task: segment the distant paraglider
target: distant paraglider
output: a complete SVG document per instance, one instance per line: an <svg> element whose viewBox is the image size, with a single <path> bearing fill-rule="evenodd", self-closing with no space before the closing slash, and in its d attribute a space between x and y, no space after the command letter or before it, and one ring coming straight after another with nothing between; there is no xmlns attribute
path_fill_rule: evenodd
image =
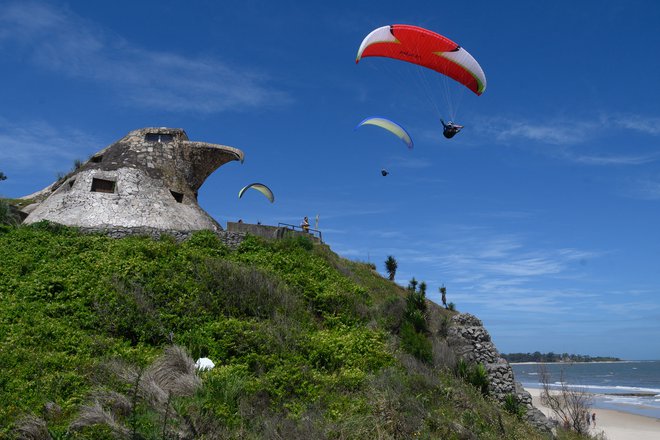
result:
<svg viewBox="0 0 660 440"><path fill-rule="evenodd" d="M384 177L390 174L389 173L387 170L383 169L381 171L381 175Z"/></svg>
<svg viewBox="0 0 660 440"><path fill-rule="evenodd" d="M275 202L274 201L274 195L272 191L265 185L260 183L252 183L242 188L238 193L238 197L241 198L246 190L250 188L254 189L260 192L265 196L266 196L271 203Z"/></svg>
<svg viewBox="0 0 660 440"><path fill-rule="evenodd" d="M413 143L412 139L406 130L400 125L395 122L385 118L379 117L370 117L365 119L357 125L355 129L356 129L364 125L372 125L380 127L392 133L398 137L406 144L409 149L413 149Z"/></svg>

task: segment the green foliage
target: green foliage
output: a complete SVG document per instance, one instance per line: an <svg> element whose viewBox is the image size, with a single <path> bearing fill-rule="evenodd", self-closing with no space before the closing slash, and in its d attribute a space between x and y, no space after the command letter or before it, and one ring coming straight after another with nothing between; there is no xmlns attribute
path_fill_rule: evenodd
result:
<svg viewBox="0 0 660 440"><path fill-rule="evenodd" d="M374 371L392 363L393 360L387 352L385 344L386 338L384 333L375 333L362 327L355 328L344 326L329 330L321 330L312 334L305 342L303 352L309 363L321 371L336 372L343 369L347 370Z"/></svg>
<svg viewBox="0 0 660 440"><path fill-rule="evenodd" d="M525 416L527 408L519 399L515 394L506 394L504 404L504 409L511 414L516 416L521 419Z"/></svg>
<svg viewBox="0 0 660 440"><path fill-rule="evenodd" d="M0 199L0 226L5 225L11 225L15 226L21 223L21 220L17 208L13 207L10 200Z"/></svg>
<svg viewBox="0 0 660 440"><path fill-rule="evenodd" d="M480 391L484 396L488 395L488 389L489 383L487 370L483 364L469 364L462 358L460 358L457 363L456 368L456 375L460 378Z"/></svg>
<svg viewBox="0 0 660 440"><path fill-rule="evenodd" d="M243 264L250 265L275 275L285 282L291 288L301 293L315 312L321 317L332 322L341 322L349 324L359 321L359 305L369 301L366 290L343 276L324 259L314 248L310 249L301 244L307 240L290 239L270 243L256 237L251 236L246 238L235 253L230 258Z"/></svg>
<svg viewBox="0 0 660 440"><path fill-rule="evenodd" d="M224 256L228 254L229 250L220 240L218 236L211 231L206 230L196 231L182 246L193 249L203 250L213 256Z"/></svg>
<svg viewBox="0 0 660 440"><path fill-rule="evenodd" d="M470 372L470 368L469 364L462 358L459 358L456 365L456 375L460 378L466 381L469 376Z"/></svg>
<svg viewBox="0 0 660 440"><path fill-rule="evenodd" d="M403 323L400 330L401 341L403 349L417 358L425 362L432 362L433 358L433 350L431 341L428 338L427 307L425 295L426 282L419 284L420 289L417 291L418 282L413 278L409 283L407 290L406 298L405 311L403 315Z"/></svg>
<svg viewBox="0 0 660 440"><path fill-rule="evenodd" d="M413 329L417 332L424 336L428 331L428 327L424 313L418 309L407 308L404 317L406 322L412 325Z"/></svg>
<svg viewBox="0 0 660 440"><path fill-rule="evenodd" d="M4 200L0 199L0 225L7 224L11 223L10 222L10 215L11 213L9 205Z"/></svg>
<svg viewBox="0 0 660 440"><path fill-rule="evenodd" d="M124 429L140 438L173 438L191 428L212 438L410 438L455 438L457 423L478 438L541 438L513 417L484 400L472 387L433 366L433 338L427 331L429 313L422 290L407 291L375 274L367 264L347 261L303 237L271 242L250 236L235 250L229 250L210 232L200 232L184 243L136 237L115 240L101 235L81 235L74 229L43 222L32 226L0 228L0 249L4 249L0 266L0 403L0 438L16 432L25 414L41 414L45 404L52 402L62 410L31 426L48 430L52 438L65 438L73 421L80 421L74 438L116 438ZM192 358L207 356L217 364L213 370L198 374L202 384L193 394L171 394L164 384L158 385L163 392L146 393L147 377L172 342L186 348ZM108 411L116 411L116 426L81 423L99 415L97 401ZM118 363L125 366L110 375L104 366ZM507 435L493 429L501 415Z"/></svg>
<svg viewBox="0 0 660 440"><path fill-rule="evenodd" d="M297 235L285 238L277 241L274 245L276 248L284 250L302 249L307 251L311 251L313 249L314 245L313 241L309 238L301 235Z"/></svg>
<svg viewBox="0 0 660 440"><path fill-rule="evenodd" d="M451 327L451 320L450 316L444 314L441 318L439 331L439 335L445 338L448 336L450 325Z"/></svg>
<svg viewBox="0 0 660 440"><path fill-rule="evenodd" d="M407 308L410 310L416 310L422 313L422 314L426 313L427 309L426 299L424 293L422 292L409 291L406 298Z"/></svg>
<svg viewBox="0 0 660 440"><path fill-rule="evenodd" d="M483 395L487 395L489 383L487 371L483 364L477 364L473 366L470 376L468 380L469 383L479 389Z"/></svg>
<svg viewBox="0 0 660 440"><path fill-rule="evenodd" d="M390 255L391 256L388 256L385 262L385 268L388 275L389 280L393 281L395 279L395 275L398 267L398 263L394 257Z"/></svg>
<svg viewBox="0 0 660 440"><path fill-rule="evenodd" d="M402 325L400 333L401 341L403 349L417 358L428 363L432 361L432 344L424 334L417 331L415 327L412 323L407 321Z"/></svg>

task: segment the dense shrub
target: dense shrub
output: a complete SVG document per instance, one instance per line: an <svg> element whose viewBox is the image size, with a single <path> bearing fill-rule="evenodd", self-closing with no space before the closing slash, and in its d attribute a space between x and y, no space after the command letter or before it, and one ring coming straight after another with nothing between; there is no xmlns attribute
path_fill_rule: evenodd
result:
<svg viewBox="0 0 660 440"><path fill-rule="evenodd" d="M400 331L401 342L403 349L417 358L426 362L431 362L433 358L432 353L432 345L428 338L424 334L417 331L412 323L408 322L404 322Z"/></svg>
<svg viewBox="0 0 660 440"><path fill-rule="evenodd" d="M433 338L432 341L432 349L433 365L438 368L444 371L454 371L456 367L457 361L456 355L444 339Z"/></svg>
<svg viewBox="0 0 660 440"><path fill-rule="evenodd" d="M431 362L433 358L432 348L432 344L428 337L427 308L425 295L426 285L425 281L420 284L414 278L410 281L407 291L405 303L405 310L403 316L403 322L400 329L400 336L403 349L417 358L426 362ZM416 289L419 284L419 290Z"/></svg>
<svg viewBox="0 0 660 440"><path fill-rule="evenodd" d="M505 397L504 406L505 410L510 413L522 419L526 413L527 408L526 407L515 394L507 394Z"/></svg>
<svg viewBox="0 0 660 440"><path fill-rule="evenodd" d="M323 246L295 239L272 243L250 236L233 252L222 245L213 234L201 232L180 245L170 238L129 237L118 241L101 235L80 235L75 229L44 223L26 227L0 229L0 248L4 251L0 268L0 403L0 436L30 432L57 437L108 439L127 434L135 438L326 438L452 438L458 431L474 438L541 438L501 409L485 401L475 389L445 371L453 362L447 346L426 330L432 310L420 308L427 303L405 298L408 292L378 275L366 264L342 259ZM205 355L217 364L212 371L191 375L191 360ZM174 392L173 383L193 385L194 392ZM174 342L190 355L167 352ZM501 416L506 435L492 428ZM160 374L156 371L177 371L176 375ZM163 362L172 355L175 362ZM188 378L180 383L172 378Z"/></svg>
<svg viewBox="0 0 660 440"><path fill-rule="evenodd" d="M9 225L13 226L17 225L21 223L21 219L20 214L18 209L10 203L10 201L4 199L0 199L0 225Z"/></svg>
<svg viewBox="0 0 660 440"><path fill-rule="evenodd" d="M488 394L488 389L489 383L487 370L483 364L470 364L462 358L458 360L456 367L456 372L457 376L463 379L467 383L473 386L481 392L484 396Z"/></svg>

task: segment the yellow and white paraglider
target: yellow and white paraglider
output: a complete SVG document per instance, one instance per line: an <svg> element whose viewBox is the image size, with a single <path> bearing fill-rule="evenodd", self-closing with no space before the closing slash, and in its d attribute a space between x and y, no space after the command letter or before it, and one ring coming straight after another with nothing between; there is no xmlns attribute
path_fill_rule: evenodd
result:
<svg viewBox="0 0 660 440"><path fill-rule="evenodd" d="M364 125L372 125L380 127L392 133L399 138L406 144L409 149L413 149L413 143L412 139L406 130L400 125L388 119L380 117L370 117L365 119L356 126L356 129Z"/></svg>
<svg viewBox="0 0 660 440"><path fill-rule="evenodd" d="M241 198L246 190L250 188L254 189L262 193L272 204L274 201L274 195L272 191L266 185L259 183L252 183L247 185L240 190L237 197Z"/></svg>

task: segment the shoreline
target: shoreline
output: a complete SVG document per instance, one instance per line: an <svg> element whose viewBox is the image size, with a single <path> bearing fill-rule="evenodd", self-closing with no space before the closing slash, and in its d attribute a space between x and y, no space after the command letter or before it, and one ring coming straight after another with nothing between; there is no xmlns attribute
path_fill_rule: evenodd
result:
<svg viewBox="0 0 660 440"><path fill-rule="evenodd" d="M533 365L544 364L548 365L559 364L597 364L620 363L625 363L648 362L657 362L655 361L650 361L624 360L609 360L607 361L567 361L545 362L530 361L528 362L507 362L511 365Z"/></svg>
<svg viewBox="0 0 660 440"><path fill-rule="evenodd" d="M608 440L655 440L660 439L660 419L625 412L611 409L599 409L592 409L596 414L596 425L590 427L590 434L596 434L603 433ZM526 388L524 389L532 395L533 405L549 417L553 416L552 411L540 402L541 388Z"/></svg>

